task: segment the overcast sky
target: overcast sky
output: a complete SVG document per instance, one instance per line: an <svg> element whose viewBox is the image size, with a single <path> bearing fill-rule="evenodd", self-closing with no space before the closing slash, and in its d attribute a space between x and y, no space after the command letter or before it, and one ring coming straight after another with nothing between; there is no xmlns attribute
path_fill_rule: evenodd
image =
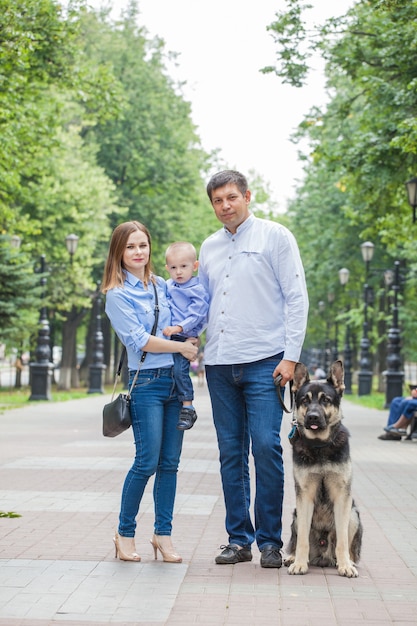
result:
<svg viewBox="0 0 417 626"><path fill-rule="evenodd" d="M177 68L172 70L173 78L185 81L184 94L192 106L192 117L204 148L208 151L218 148L227 165L245 173L254 168L270 185L274 197L282 210L286 204L286 199L293 196L295 182L302 177L302 169L297 157L298 147L290 142L290 135L313 105L322 105L326 100L320 62L310 77L308 86L298 90L281 84L279 78L272 74L263 75L259 70L263 67L274 64L275 48L271 34L265 29L274 19L275 13L286 8L285 0L260 0L253 2L237 0L139 0L140 24L146 27L150 36L158 35L165 40L167 48L178 53ZM320 23L327 17L343 14L353 4L353 0L312 0L311 23ZM88 0L91 6L114 6L114 14L118 17L122 9L127 6L129 0Z"/></svg>

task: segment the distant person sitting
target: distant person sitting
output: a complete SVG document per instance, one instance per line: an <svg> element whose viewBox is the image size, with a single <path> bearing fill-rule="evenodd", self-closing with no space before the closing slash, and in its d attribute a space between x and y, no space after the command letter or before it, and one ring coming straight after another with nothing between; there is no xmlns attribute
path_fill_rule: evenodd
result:
<svg viewBox="0 0 417 626"><path fill-rule="evenodd" d="M327 378L327 375L323 368L321 367L317 364L313 364L312 368L313 372L313 379L318 380Z"/></svg>
<svg viewBox="0 0 417 626"><path fill-rule="evenodd" d="M383 440L401 440L401 438L407 434L407 428L414 413L417 409L417 385L409 385L411 395L407 397L396 397L391 401L387 425L384 429L385 432L377 438Z"/></svg>

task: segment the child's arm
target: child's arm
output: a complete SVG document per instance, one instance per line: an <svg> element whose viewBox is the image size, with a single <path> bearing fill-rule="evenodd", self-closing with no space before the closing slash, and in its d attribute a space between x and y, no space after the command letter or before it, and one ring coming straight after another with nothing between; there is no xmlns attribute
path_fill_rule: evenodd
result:
<svg viewBox="0 0 417 626"><path fill-rule="evenodd" d="M163 335L167 337L171 337L174 334L178 334L182 332L183 330L182 326L178 325L174 326L168 326L163 329Z"/></svg>
<svg viewBox="0 0 417 626"><path fill-rule="evenodd" d="M204 325L206 323L209 305L209 298L207 292L203 289L201 285L198 285L195 290L194 294L191 296L184 319L181 321L184 333L188 334L190 330L201 329Z"/></svg>

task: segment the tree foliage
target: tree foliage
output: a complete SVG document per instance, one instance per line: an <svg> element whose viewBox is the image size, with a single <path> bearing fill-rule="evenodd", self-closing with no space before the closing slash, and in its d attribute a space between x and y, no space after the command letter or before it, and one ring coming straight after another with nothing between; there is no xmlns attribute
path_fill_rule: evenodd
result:
<svg viewBox="0 0 417 626"><path fill-rule="evenodd" d="M372 264L375 271L393 267L394 260L399 259L407 278L402 286L401 315L404 334L404 355L417 359L416 324L415 320L417 255L410 208L407 201L404 184L417 171L417 64L415 52L417 44L417 2L405 0L367 0L356 2L345 16L329 20L308 34L303 16L308 7L297 0L287 0L287 11L281 12L269 27L277 42L277 63L263 71L273 71L285 81L298 88L307 80L311 55L319 52L325 60L329 100L324 108L313 107L300 124L294 140L307 138L311 148L309 154L303 156L305 163L305 178L291 207L292 224L297 234L306 264L312 300L311 327L317 330L320 318L316 311L317 300L322 300L330 282L337 287L337 269L343 266L351 270L351 282L348 289L356 294L356 321L360 321L361 283L364 279L364 269L359 250L361 241L370 240L375 244L376 254ZM355 307L350 315L355 318Z"/></svg>
<svg viewBox="0 0 417 626"><path fill-rule="evenodd" d="M32 263L28 259L22 260L17 250L11 246L11 238L2 234L0 238L0 282L1 286L0 297L0 327L2 331L2 341L9 347L18 347L25 350L29 349L30 335L36 330L41 300L41 290L38 276L34 274Z"/></svg>
<svg viewBox="0 0 417 626"><path fill-rule="evenodd" d="M27 0L20 2L13 0L0 0L1 25L0 30L0 72L2 80L2 88L0 94L0 127L2 138L0 153L0 177L2 181L0 192L0 219L3 229L18 222L18 207L27 196L26 181L34 181L39 174L44 151L49 150L54 140L54 130L59 124L59 104L51 95L51 86L67 86L74 80L71 73L76 22L62 19L60 7L50 0Z"/></svg>
<svg viewBox="0 0 417 626"><path fill-rule="evenodd" d="M76 382L77 331L90 309L101 277L111 231L118 222L128 219L140 219L152 232L154 257L157 271L163 272L165 247L174 239L189 239L197 245L211 231L214 220L206 199L202 177L208 168L209 156L203 152L190 115L190 104L183 99L180 86L171 81L165 67L168 55L161 40L149 40L134 0L121 20L113 22L106 11L94 12L81 0L75 0L64 6L53 0L0 0L0 71L3 89L0 95L0 128L3 140L0 145L0 232L21 237L22 246L15 260L17 271L26 277L28 260L35 269L41 254L45 255L48 271L46 299L27 301L33 321L37 319L40 306L47 306L50 312L55 340L62 336L63 346L60 383L63 389ZM65 237L72 232L78 236L78 248L71 262L65 247ZM3 342L13 322L5 314L0 338ZM36 337L34 325L27 324ZM5 257L5 267L12 261ZM23 282L15 285L24 290Z"/></svg>
<svg viewBox="0 0 417 626"><path fill-rule="evenodd" d="M190 104L182 97L179 87L173 84L165 69L166 53L163 43L157 38L151 41L147 39L145 27L141 24L136 2L132 2L121 20L114 26L106 22L98 22L91 16L85 26L85 37L91 39L94 32L94 48L91 44L88 49L91 59L100 64L109 64L120 81L123 92L123 107L120 115L88 129L86 135L99 145L98 161L115 185L120 205L127 207L127 216L145 223L152 234L154 258L159 268L164 265L163 251L172 240L187 238L198 245L205 230L200 226L206 222L207 202L203 195L202 175L207 168L207 155L203 153L191 117Z"/></svg>

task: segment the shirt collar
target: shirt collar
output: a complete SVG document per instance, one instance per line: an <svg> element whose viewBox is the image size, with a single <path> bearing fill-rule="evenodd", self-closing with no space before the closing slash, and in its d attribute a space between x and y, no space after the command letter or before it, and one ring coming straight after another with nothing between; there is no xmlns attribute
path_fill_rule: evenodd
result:
<svg viewBox="0 0 417 626"><path fill-rule="evenodd" d="M236 233L232 233L228 230L226 226L223 227L225 232L228 237L232 237L244 232L251 227L255 219L255 216L251 213L247 219L241 224L237 227Z"/></svg>
<svg viewBox="0 0 417 626"><path fill-rule="evenodd" d="M182 288L187 287L191 287L198 283L198 277L194 276L186 282L181 284L176 282L177 281L172 280L172 284L176 287Z"/></svg>
<svg viewBox="0 0 417 626"><path fill-rule="evenodd" d="M143 285L143 281L131 273L127 270L123 269L123 271L125 275L126 278L125 279L127 282L133 286L135 286L139 283Z"/></svg>

